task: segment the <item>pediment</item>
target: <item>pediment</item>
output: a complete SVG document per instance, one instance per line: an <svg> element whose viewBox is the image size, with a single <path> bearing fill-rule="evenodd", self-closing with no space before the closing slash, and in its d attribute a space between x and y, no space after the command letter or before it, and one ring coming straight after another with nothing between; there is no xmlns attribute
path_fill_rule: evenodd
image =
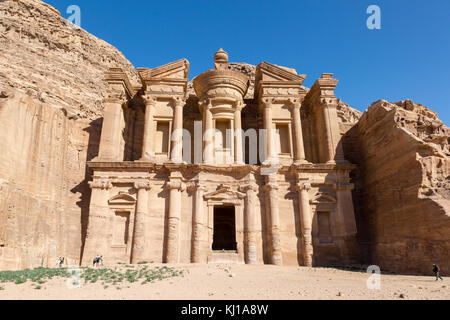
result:
<svg viewBox="0 0 450 320"><path fill-rule="evenodd" d="M154 80L166 79L170 79L187 80L189 75L189 70L190 64L186 59L182 59L153 69L143 68L138 69L139 75L143 82Z"/></svg>
<svg viewBox="0 0 450 320"><path fill-rule="evenodd" d="M262 81L277 82L279 81L284 82L288 81L289 82L299 82L300 86L302 84L306 77L305 75L298 75L294 69L286 68L275 65L267 62L263 62L257 66L256 71L256 81L258 82Z"/></svg>
<svg viewBox="0 0 450 320"><path fill-rule="evenodd" d="M113 205L133 205L136 203L136 199L132 196L126 193L119 193L119 194L111 198L108 202L108 204Z"/></svg>
<svg viewBox="0 0 450 320"><path fill-rule="evenodd" d="M337 200L333 197L328 194L324 193L317 193L314 197L310 202L312 204L336 204Z"/></svg>
<svg viewBox="0 0 450 320"><path fill-rule="evenodd" d="M246 194L236 191L233 190L229 187L222 187L217 190L213 192L204 195L204 199L207 200L232 200L241 199L245 198Z"/></svg>

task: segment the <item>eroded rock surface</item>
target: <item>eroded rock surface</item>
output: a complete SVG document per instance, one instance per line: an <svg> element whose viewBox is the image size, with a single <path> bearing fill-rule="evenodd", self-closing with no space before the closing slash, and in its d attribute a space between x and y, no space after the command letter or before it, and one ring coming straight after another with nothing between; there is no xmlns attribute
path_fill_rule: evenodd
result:
<svg viewBox="0 0 450 320"><path fill-rule="evenodd" d="M78 264L87 226L87 217L91 190L86 182L91 178L85 163L97 156L103 113L103 98L107 93L104 72L110 67L120 67L125 71L135 87L139 85L137 74L131 63L115 48L81 29L70 28L56 9L38 0L15 0L0 3L0 133L3 137L0 144L0 269L16 269L40 266L54 266L55 257L65 256L70 264ZM450 245L450 198L449 129L438 119L437 114L425 107L408 100L394 104L379 100L363 115L340 100L337 108L341 133L345 134L343 142L347 159L359 166L352 178L357 187L354 193L360 238L366 260L392 271L430 273L430 263L438 263L448 272ZM242 72L251 80L246 99L253 98L256 66L242 63L230 63L229 68ZM257 112L257 107L253 106L244 112Z"/></svg>
<svg viewBox="0 0 450 320"><path fill-rule="evenodd" d="M79 264L82 235L86 228L86 217L90 194L86 179L86 162L97 155L102 121L103 99L107 85L98 79L104 79L104 72L111 66L118 66L124 69L133 81L138 81L134 68L117 49L81 29L71 29L55 9L41 1L31 0L16 0L0 3L0 133L3 138L0 142L0 249L0 269L16 269L40 266L53 266L57 256L65 256L70 264Z"/></svg>
<svg viewBox="0 0 450 320"><path fill-rule="evenodd" d="M18 90L37 100L49 105L66 109L70 113L82 118L95 119L102 115L103 107L102 103L106 88L106 84L98 79L104 79L104 73L110 67L121 67L126 71L132 82L137 83L138 79L137 74L133 66L117 49L80 28L70 27L66 19L62 18L56 9L38 0L14 0L5 2L0 5L0 80L1 90Z"/></svg>
<svg viewBox="0 0 450 320"><path fill-rule="evenodd" d="M344 143L347 159L358 165L353 178L356 185L355 196L357 220L359 227L359 235L366 261L379 265L385 270L413 273L429 273L431 263L437 263L447 270L450 263L450 154L449 150L450 130L438 118L436 113L421 105L408 100L396 103L380 100L372 105L364 114L358 124L347 133L344 139Z"/></svg>

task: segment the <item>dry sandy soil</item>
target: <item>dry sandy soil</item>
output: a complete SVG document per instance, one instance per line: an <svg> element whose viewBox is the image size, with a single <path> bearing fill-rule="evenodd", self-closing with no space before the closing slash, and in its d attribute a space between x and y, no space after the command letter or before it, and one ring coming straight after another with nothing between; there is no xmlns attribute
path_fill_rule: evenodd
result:
<svg viewBox="0 0 450 320"><path fill-rule="evenodd" d="M171 267L187 270L184 277L172 278L153 283L143 285L139 283L127 284L120 290L115 287L104 289L102 284L84 284L78 289L68 289L65 279L54 279L43 285L41 290L34 289L30 283L20 284L2 284L5 290L0 290L0 300L45 300L49 299L64 300L129 300L166 300L170 299L183 300L263 300L271 299L280 300L321 300L325 299L346 300L372 300L411 299L420 300L431 299L450 300L449 278L438 282L431 276L407 276L387 274L381 276L381 290L368 290L366 284L369 275L365 273L326 268L281 267L262 265L253 266L217 264L219 265L179 265Z"/></svg>

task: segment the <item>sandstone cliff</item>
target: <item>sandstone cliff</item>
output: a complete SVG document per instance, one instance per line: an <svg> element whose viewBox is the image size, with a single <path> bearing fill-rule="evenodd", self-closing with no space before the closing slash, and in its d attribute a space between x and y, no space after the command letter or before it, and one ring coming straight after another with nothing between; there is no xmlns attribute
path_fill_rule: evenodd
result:
<svg viewBox="0 0 450 320"><path fill-rule="evenodd" d="M107 85L101 80L108 67L122 67L135 85L139 83L133 65L115 48L80 29L71 29L55 9L38 0L15 0L0 3L0 133L3 137L0 144L0 269L10 269L53 265L57 256L65 256L72 265L78 263L86 226L90 192L87 182L90 177L85 164L97 155L103 109L102 100ZM359 165L353 176L357 188L354 192L360 238L367 261L378 264L385 270L428 273L432 262L440 263L444 268L449 266L450 239L449 178L449 131L429 109L409 101L393 104L383 101L376 102L363 116L340 100L338 110L347 159ZM247 74L253 82L255 66L234 62L229 67ZM246 98L251 98L253 90L252 85Z"/></svg>
<svg viewBox="0 0 450 320"><path fill-rule="evenodd" d="M11 269L53 265L57 256L65 256L71 264L78 264L83 233L86 227L87 207L89 203L90 191L86 181L86 162L97 155L103 105L102 101L106 86L102 80L108 67L118 66L126 70L132 81L137 81L136 73L131 63L115 48L81 29L71 29L55 9L40 1L33 0L15 0L0 3L0 134L3 138L0 142L0 240L0 269Z"/></svg>
<svg viewBox="0 0 450 320"><path fill-rule="evenodd" d="M434 263L440 264L444 271L450 271L450 134L450 129L439 120L436 113L423 106L408 100L393 104L382 100L373 104L364 114L357 125L352 128L344 137L344 145L347 159L359 166L353 177L356 187L354 195L360 239L366 263L378 264L383 270L411 273L430 273L430 266Z"/></svg>

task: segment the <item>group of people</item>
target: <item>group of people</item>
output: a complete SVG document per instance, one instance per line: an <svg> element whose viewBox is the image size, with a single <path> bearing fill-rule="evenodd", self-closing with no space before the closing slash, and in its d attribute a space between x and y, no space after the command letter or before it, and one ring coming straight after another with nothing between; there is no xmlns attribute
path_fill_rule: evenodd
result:
<svg viewBox="0 0 450 320"><path fill-rule="evenodd" d="M103 259L102 255L97 255L93 260L93 267L102 266L103 266ZM65 257L58 257L56 261L56 267L59 268L64 268Z"/></svg>
<svg viewBox="0 0 450 320"><path fill-rule="evenodd" d="M103 256L101 255L97 255L93 260L93 267L101 266L105 265L103 263ZM436 281L440 280L443 281L443 279L441 275L440 274L440 268L437 264L433 264L433 272L436 276ZM60 257L56 260L56 264L57 268L64 268L65 257Z"/></svg>

